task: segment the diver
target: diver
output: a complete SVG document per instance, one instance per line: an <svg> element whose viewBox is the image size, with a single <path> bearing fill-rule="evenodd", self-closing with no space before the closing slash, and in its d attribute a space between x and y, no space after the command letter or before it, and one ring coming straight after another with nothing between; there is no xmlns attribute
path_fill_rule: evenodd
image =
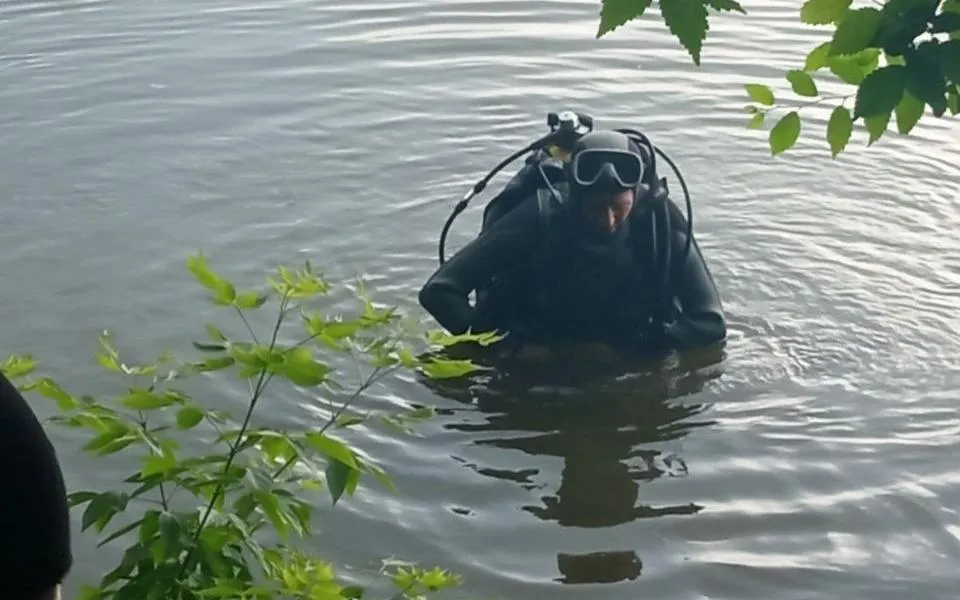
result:
<svg viewBox="0 0 960 600"><path fill-rule="evenodd" d="M567 158L551 173L545 172L543 151L534 154L485 210L480 234L436 270L419 292L419 303L452 335L498 331L510 348L599 343L619 352L659 355L723 341L726 336L725 317L717 287L694 238L687 239L688 221L670 198L665 179L657 174L655 148L643 134L630 135L628 130L594 130L578 138ZM472 306L468 297L475 291L477 302Z"/></svg>

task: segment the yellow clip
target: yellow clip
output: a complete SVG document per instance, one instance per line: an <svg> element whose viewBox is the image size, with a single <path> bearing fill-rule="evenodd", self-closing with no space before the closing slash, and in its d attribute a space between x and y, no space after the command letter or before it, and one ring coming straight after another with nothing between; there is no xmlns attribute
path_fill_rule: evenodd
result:
<svg viewBox="0 0 960 600"><path fill-rule="evenodd" d="M568 162L570 158L570 152L566 151L566 150L555 145L551 145L547 147L548 153L554 158L560 160L564 162Z"/></svg>

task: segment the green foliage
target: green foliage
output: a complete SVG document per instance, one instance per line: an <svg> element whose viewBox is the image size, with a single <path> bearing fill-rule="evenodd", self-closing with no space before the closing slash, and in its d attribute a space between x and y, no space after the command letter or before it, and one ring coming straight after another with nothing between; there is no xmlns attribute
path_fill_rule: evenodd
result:
<svg viewBox="0 0 960 600"><path fill-rule="evenodd" d="M104 369L127 380L115 397L100 400L73 394L49 377L33 377L37 364L31 356L10 356L2 365L3 372L23 389L54 401L57 411L51 421L85 434L84 451L97 458L124 452L137 467L116 489L71 491L69 501L80 514L82 529L95 531L101 544L126 543L122 559L97 585L85 587L80 600L194 600L204 598L329 600L361 597L363 590L338 583L332 565L298 548L296 543L311 535L316 502L309 495L325 488L333 503L354 493L361 479L372 478L390 490L396 489L391 479L375 462L350 445L337 432L369 421L409 431L409 424L433 415L427 406L396 414L373 415L353 408L365 390L397 369L418 369L432 377L457 377L478 368L467 361L443 359L435 350L466 339L485 345L498 339L491 335L449 336L430 331L419 343L427 352L418 356L409 341L413 339L395 308L378 307L360 285L358 314L352 318L324 313L310 304L328 293L331 285L308 263L298 271L280 267L265 291L243 291L211 269L202 253L188 258L187 267L215 305L233 309L250 338L234 339L214 324L206 325L206 339L192 343L201 356L180 362L167 352L150 362L134 363L123 357L108 332L101 335L96 361ZM284 381L292 387L310 390L329 413L324 421L304 432L258 426L255 410L266 403L266 392ZM188 378L228 370L249 383L250 395L241 418L209 406L185 391ZM397 588L396 599L415 598L456 585L460 578L439 568L423 569L410 565L385 570ZM336 368L319 357L320 350L352 360L361 376L352 392L339 379ZM251 322L271 299L279 306L267 336L258 336ZM280 343L291 314L298 313L303 340L293 344ZM209 449L197 454L184 451L185 439Z"/></svg>
<svg viewBox="0 0 960 600"><path fill-rule="evenodd" d="M843 151L847 144L852 132L853 122L850 112L845 106L836 106L832 112L827 124L827 138L831 149L831 153L833 157Z"/></svg>
<svg viewBox="0 0 960 600"><path fill-rule="evenodd" d="M747 13L736 0L658 0L657 4L661 17L669 30L673 33L692 58L696 65L700 65L703 46L707 36L709 11ZM629 22L644 15L652 3L652 0L601 0L600 23L595 37L599 38Z"/></svg>
<svg viewBox="0 0 960 600"><path fill-rule="evenodd" d="M791 111L778 121L776 125L770 130L769 137L769 142L772 154L775 155L784 152L794 144L800 135L801 129L801 121L799 115L796 111Z"/></svg>
<svg viewBox="0 0 960 600"><path fill-rule="evenodd" d="M960 0L876 0L868 6L853 6L852 0L803 0L799 7L799 20L806 25L833 29L828 38L810 50L800 64L784 73L792 92L806 101L777 106L774 92L767 84L751 83L744 85L751 103L745 109L750 116L746 127L757 130L770 123L769 144L773 156L793 148L801 134L800 111L813 106L833 106L825 135L833 158L846 148L859 123L867 133L867 146L884 137L893 119L900 135L908 135L928 111L937 118L960 113ZM668 28L690 54L695 64L700 66L702 47L709 29L708 10L747 14L741 5L731 0L659 0L658 7ZM602 0L598 38L645 14L653 0ZM824 95L820 91L827 86L856 86L852 92ZM770 118L770 113L782 109L780 118Z"/></svg>

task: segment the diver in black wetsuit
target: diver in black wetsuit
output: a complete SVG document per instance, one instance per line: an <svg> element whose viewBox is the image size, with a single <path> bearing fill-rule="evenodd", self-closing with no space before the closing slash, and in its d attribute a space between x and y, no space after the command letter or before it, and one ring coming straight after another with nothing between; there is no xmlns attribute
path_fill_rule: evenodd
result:
<svg viewBox="0 0 960 600"><path fill-rule="evenodd" d="M66 488L55 450L29 405L12 383L0 371L0 455L4 461L0 471L0 598L12 600L51 600L58 597L59 588L72 566L70 519Z"/></svg>
<svg viewBox="0 0 960 600"><path fill-rule="evenodd" d="M667 195L666 182L656 172L653 146L618 131L594 131L580 138L563 168L561 181L552 182L533 156L486 210L481 234L440 267L427 281L418 295L422 306L450 333L498 331L513 339L513 345L600 342L620 351L658 354L722 341L726 335L725 316L716 286L695 241L686 239L685 217ZM523 197L494 221L498 199L519 195ZM477 306L471 307L468 294L477 291ZM659 264L657 256L675 257L669 264ZM671 227L662 226L668 214ZM659 202L667 210L654 210Z"/></svg>

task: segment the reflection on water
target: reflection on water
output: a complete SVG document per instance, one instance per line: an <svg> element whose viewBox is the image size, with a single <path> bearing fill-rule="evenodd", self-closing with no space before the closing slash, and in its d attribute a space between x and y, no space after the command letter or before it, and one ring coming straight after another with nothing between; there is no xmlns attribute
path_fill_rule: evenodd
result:
<svg viewBox="0 0 960 600"><path fill-rule="evenodd" d="M692 500L681 504L655 506L644 501L642 486L665 477L685 477L688 473L687 459L658 446L715 423L704 415L711 405L688 398L722 375L723 348L719 346L672 357L665 361L620 373L618 377L602 377L596 368L572 369L570 362L546 365L524 365L451 381L422 379L437 394L470 406L469 412L481 412L482 422L451 419L443 428L470 434L467 443L563 459L559 489L543 492L539 504L521 506L523 512L564 527L605 528L644 518L696 515L704 507ZM564 583L602 583L636 579L641 574L642 560L633 549L609 548L585 554L557 554L557 565ZM534 482L538 468L491 469L454 456L455 460L485 476L512 482L530 491L544 487Z"/></svg>

